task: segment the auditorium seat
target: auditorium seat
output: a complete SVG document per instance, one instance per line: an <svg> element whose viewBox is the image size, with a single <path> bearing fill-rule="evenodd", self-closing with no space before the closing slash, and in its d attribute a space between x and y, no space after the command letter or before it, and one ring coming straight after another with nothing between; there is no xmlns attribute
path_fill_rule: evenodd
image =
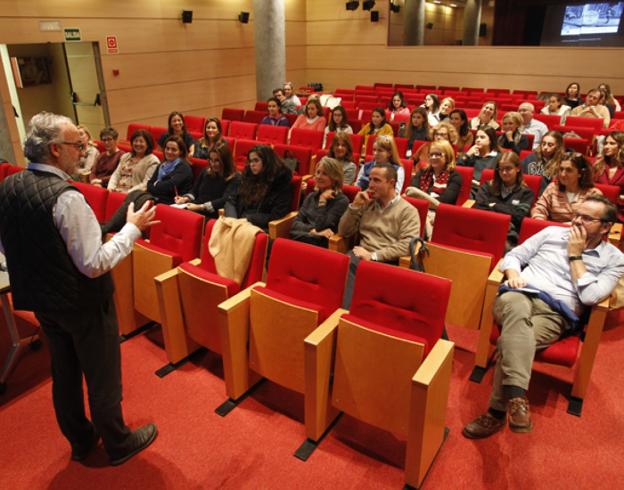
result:
<svg viewBox="0 0 624 490"><path fill-rule="evenodd" d="M260 141L264 143L271 144L281 143L282 144L286 143L289 128L284 126L274 126L266 124L260 124L258 128L256 138Z"/></svg>
<svg viewBox="0 0 624 490"><path fill-rule="evenodd" d="M225 119L231 121L242 121L245 112L243 109L229 108L223 108L222 112L221 119Z"/></svg>
<svg viewBox="0 0 624 490"><path fill-rule="evenodd" d="M560 115L551 115L536 113L534 116L535 119L542 122L547 126L549 130L554 130L553 128L556 126L560 126L562 118Z"/></svg>
<svg viewBox="0 0 624 490"><path fill-rule="evenodd" d="M306 146L299 146L291 144L274 144L273 148L276 154L282 158L286 157L295 158L298 163L296 173L302 176L309 175L310 173L310 166L312 155L312 150Z"/></svg>
<svg viewBox="0 0 624 490"><path fill-rule="evenodd" d="M297 146L307 147L311 149L317 149L322 147L323 137L324 135L322 131L317 131L308 129L298 128L293 128L291 131L290 140L289 144Z"/></svg>
<svg viewBox="0 0 624 490"><path fill-rule="evenodd" d="M259 111L253 110L255 111L247 110L243 118L243 122L245 122L259 124L262 119L266 116L267 116L267 112L265 111Z"/></svg>
<svg viewBox="0 0 624 490"><path fill-rule="evenodd" d="M240 170L244 168L247 163L247 156L250 150L262 143L254 139L242 139L237 139L234 148L234 158L235 166Z"/></svg>
<svg viewBox="0 0 624 490"><path fill-rule="evenodd" d="M130 123L129 125L128 123L126 139L127 141L131 141L131 137L134 132L140 129L145 130L149 132L150 130L150 126L145 124L137 123Z"/></svg>
<svg viewBox="0 0 624 490"><path fill-rule="evenodd" d="M206 119L205 117L190 115L185 115L184 120L186 128L189 133L198 133L203 136L205 123Z"/></svg>
<svg viewBox="0 0 624 490"><path fill-rule="evenodd" d="M106 208L108 195L109 193L107 189L92 184L77 182L72 182L72 184L80 190L93 211L97 219L100 224L104 223L106 218Z"/></svg>
<svg viewBox="0 0 624 490"><path fill-rule="evenodd" d="M539 196L539 192L541 185L542 180L542 176L536 175L528 175L524 174L523 179L526 185L530 188L534 195L533 205ZM484 169L481 175L480 184L482 185L487 182L492 180L494 176L494 169Z"/></svg>
<svg viewBox="0 0 624 490"><path fill-rule="evenodd" d="M267 102L259 101L255 103L254 111L261 111L267 114L268 108L268 104Z"/></svg>
<svg viewBox="0 0 624 490"><path fill-rule="evenodd" d="M459 165L454 168L462 177L462 183L459 195L457 200L456 205L461 206L469 199L472 184L472 180L474 173L474 167L460 166Z"/></svg>
<svg viewBox="0 0 624 490"><path fill-rule="evenodd" d="M566 121L566 126L571 127L588 127L594 129L596 132L600 130L604 127L604 120L601 118L596 118L576 116L567 116Z"/></svg>
<svg viewBox="0 0 624 490"><path fill-rule="evenodd" d="M229 126L228 135L237 139L241 138L251 140L255 139L258 124L239 121L232 121Z"/></svg>
<svg viewBox="0 0 624 490"><path fill-rule="evenodd" d="M454 347L452 342L441 339L451 282L439 278L378 263L364 261L358 266L351 309L349 313L339 310L305 339L305 419L307 440L302 448L319 440L339 414L343 412L371 426L388 432L406 441L404 465L406 486L419 489L445 438L445 424ZM305 450L294 454L304 460L308 455ZM363 448L368 452L377 448Z"/></svg>

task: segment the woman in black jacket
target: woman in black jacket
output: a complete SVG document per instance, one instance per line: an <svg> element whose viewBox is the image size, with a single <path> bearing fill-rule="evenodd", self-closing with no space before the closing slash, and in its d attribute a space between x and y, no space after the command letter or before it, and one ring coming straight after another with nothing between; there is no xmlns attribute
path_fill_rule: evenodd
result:
<svg viewBox="0 0 624 490"><path fill-rule="evenodd" d="M526 135L520 133L519 129L522 125L523 121L522 116L517 112L508 112L503 116L502 123L502 128L503 132L498 139L498 143L501 148L509 149L519 155L521 151L530 149L529 141Z"/></svg>
<svg viewBox="0 0 624 490"><path fill-rule="evenodd" d="M228 198L236 194L241 180L240 174L236 171L233 161L232 154L227 145L216 148L210 149L207 155L208 159L208 166L196 179L192 191L182 196L175 196L175 204L186 204L186 209L203 214L211 218L217 218L219 209L223 208Z"/></svg>
<svg viewBox="0 0 624 490"><path fill-rule="evenodd" d="M497 212L511 215L511 222L507 237L507 251L517 245L520 226L524 217L528 216L534 199L533 191L527 187L523 180L521 165L517 154L512 152L505 152L495 166L493 180L485 183L480 187L476 197L475 208Z"/></svg>
<svg viewBox="0 0 624 490"><path fill-rule="evenodd" d="M289 211L292 198L291 184L292 172L283 163L275 153L271 147L264 145L257 145L248 152L248 162L243 172L241 182L237 193L229 197L225 204L225 217L245 218L250 222L266 231L270 221L284 217Z"/></svg>

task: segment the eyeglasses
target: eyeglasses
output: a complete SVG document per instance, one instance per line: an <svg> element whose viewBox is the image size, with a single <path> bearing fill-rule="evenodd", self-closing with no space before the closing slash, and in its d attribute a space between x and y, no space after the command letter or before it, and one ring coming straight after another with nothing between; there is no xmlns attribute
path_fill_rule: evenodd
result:
<svg viewBox="0 0 624 490"><path fill-rule="evenodd" d="M604 222L604 220L600 218L596 218L585 214L579 213L575 213L573 219L580 219L583 223L600 222Z"/></svg>
<svg viewBox="0 0 624 490"><path fill-rule="evenodd" d="M69 145L74 147L81 151L83 151L85 148L85 144L84 144L80 142L69 142L61 141L63 142L58 142L58 144Z"/></svg>
<svg viewBox="0 0 624 490"><path fill-rule="evenodd" d="M442 158L443 156L443 154L439 152L431 152L433 153L429 153L429 158Z"/></svg>
<svg viewBox="0 0 624 490"><path fill-rule="evenodd" d="M498 170L501 173L506 173L514 171L517 168L515 167L499 167Z"/></svg>

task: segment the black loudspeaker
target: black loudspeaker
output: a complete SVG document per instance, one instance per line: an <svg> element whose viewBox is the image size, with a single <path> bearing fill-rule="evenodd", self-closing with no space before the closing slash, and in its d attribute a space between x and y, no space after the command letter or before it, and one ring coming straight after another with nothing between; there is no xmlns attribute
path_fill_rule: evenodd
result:
<svg viewBox="0 0 624 490"><path fill-rule="evenodd" d="M182 13L182 22L185 23L192 23L193 12L188 10L183 10Z"/></svg>
<svg viewBox="0 0 624 490"><path fill-rule="evenodd" d="M370 18L371 22L378 22L379 20L379 11L371 11L370 14Z"/></svg>
<svg viewBox="0 0 624 490"><path fill-rule="evenodd" d="M238 17L239 22L246 24L249 22L249 16L250 16L249 12L247 12L241 11Z"/></svg>
<svg viewBox="0 0 624 490"><path fill-rule="evenodd" d="M426 24L426 28L431 30L432 28L433 30L433 23L430 22Z"/></svg>
<svg viewBox="0 0 624 490"><path fill-rule="evenodd" d="M484 37L487 36L487 24L485 23L481 23L479 27L479 35L480 37Z"/></svg>

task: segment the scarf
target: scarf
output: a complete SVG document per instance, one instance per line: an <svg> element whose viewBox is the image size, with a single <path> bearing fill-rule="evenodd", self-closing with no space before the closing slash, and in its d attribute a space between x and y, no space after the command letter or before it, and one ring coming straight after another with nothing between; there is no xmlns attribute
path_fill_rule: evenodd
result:
<svg viewBox="0 0 624 490"><path fill-rule="evenodd" d="M158 181L163 180L167 176L172 173L175 168L182 162L181 158L178 158L173 161L166 161L161 164L158 170Z"/></svg>
<svg viewBox="0 0 624 490"><path fill-rule="evenodd" d="M425 192L430 193L429 189L439 195L441 195L446 189L449 178L449 173L446 169L441 172L438 177L434 181L434 173L432 169L426 169L421 175L419 182L419 188Z"/></svg>

